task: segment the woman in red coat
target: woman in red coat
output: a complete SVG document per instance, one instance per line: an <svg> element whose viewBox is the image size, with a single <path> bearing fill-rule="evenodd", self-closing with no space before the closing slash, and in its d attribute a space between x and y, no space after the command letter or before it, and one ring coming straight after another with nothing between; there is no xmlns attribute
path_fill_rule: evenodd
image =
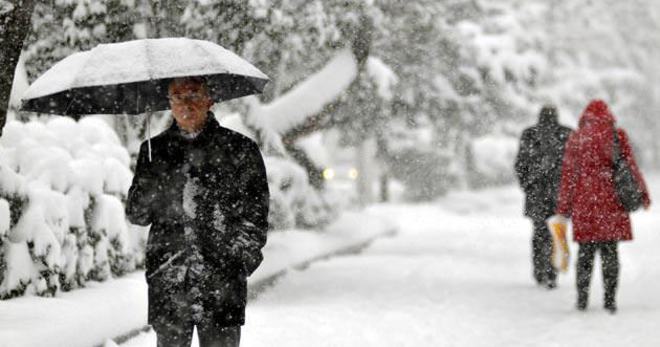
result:
<svg viewBox="0 0 660 347"><path fill-rule="evenodd" d="M578 129L572 133L567 142L562 167L562 175L558 199L557 214L572 218L574 239L579 245L577 268L578 310L585 310L587 306L590 281L596 251L600 251L602 264L605 291L604 306L610 313L616 313L616 302L615 298L619 273L617 246L618 241L632 240L631 224L629 216L616 195L613 179L613 153L615 132L618 139L621 154L631 168L634 175L643 192L644 207L649 208L650 198L643 178L634 158L628 138L624 130L616 128L614 117L604 101L598 100L591 102L582 114Z"/></svg>

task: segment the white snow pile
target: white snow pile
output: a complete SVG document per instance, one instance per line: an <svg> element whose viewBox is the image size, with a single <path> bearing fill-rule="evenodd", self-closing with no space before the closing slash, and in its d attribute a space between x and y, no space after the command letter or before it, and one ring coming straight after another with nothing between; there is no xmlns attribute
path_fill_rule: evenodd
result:
<svg viewBox="0 0 660 347"><path fill-rule="evenodd" d="M100 119L90 117L77 122L69 118L59 117L44 122L34 121L28 123L8 122L0 139L0 299L30 294L51 296L60 290L68 290L83 286L89 280L101 280L133 270L144 262L143 247L146 235L145 230L130 231L124 215L123 203L133 176L129 168L130 158L112 129Z"/></svg>
<svg viewBox="0 0 660 347"><path fill-rule="evenodd" d="M301 167L292 161L278 157L268 156L264 160L267 171L267 176L270 193L269 225L273 229L278 230L296 228L318 228L328 223L336 218L337 210L326 203L323 193L316 190L310 185L306 171Z"/></svg>
<svg viewBox="0 0 660 347"><path fill-rule="evenodd" d="M398 77L391 67L384 63L380 58L371 56L367 58L366 71L370 79L376 84L378 95L384 100L392 100L394 87L398 82Z"/></svg>
<svg viewBox="0 0 660 347"><path fill-rule="evenodd" d="M354 80L358 72L357 62L349 49L344 49L339 52L325 67L303 81L288 92L269 104L261 105L254 105L253 111L259 122L265 123L266 127L280 134L302 123L310 116L319 113L325 105L331 102L340 96Z"/></svg>

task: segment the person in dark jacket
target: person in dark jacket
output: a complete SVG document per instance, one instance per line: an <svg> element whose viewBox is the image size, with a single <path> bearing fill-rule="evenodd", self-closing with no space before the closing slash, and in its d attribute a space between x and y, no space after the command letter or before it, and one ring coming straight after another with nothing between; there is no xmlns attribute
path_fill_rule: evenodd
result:
<svg viewBox="0 0 660 347"><path fill-rule="evenodd" d="M579 244L576 281L578 293L577 310L585 310L587 307L591 275L596 251L600 251L605 291L603 307L611 313L616 313L616 292L618 284L619 266L617 247L618 241L632 240L632 234L630 218L615 192L613 173L615 136L617 137L620 153L631 170L643 196L643 205L647 210L650 205L651 199L642 175L635 161L628 137L624 131L616 127L615 119L605 102L601 100L594 100L587 107L581 116L578 129L569 136L563 161L563 167L556 214L572 219L574 240Z"/></svg>
<svg viewBox="0 0 660 347"><path fill-rule="evenodd" d="M197 327L200 346L239 346L240 328L244 321L247 292L247 278L262 262L261 250L266 241L269 194L263 160L257 145L247 137L221 127L209 110L213 103L203 78L192 77L175 79L169 86L169 98L174 120L169 129L151 139L151 150L146 142L141 145L134 177L128 195L126 214L131 223L144 226L151 225L148 238L146 260L146 275L148 286L148 320L157 334L158 346L190 346L193 328Z"/></svg>
<svg viewBox="0 0 660 347"><path fill-rule="evenodd" d="M545 220L554 214L556 199L561 172L561 167L565 142L572 130L559 124L557 111L554 106L543 106L540 112L539 119L537 124L523 131L518 152L515 163L515 171L520 184L526 196L524 214L533 221L534 231L532 239L532 253L533 275L537 283L551 289L556 287L556 270L551 264L552 244L552 238Z"/></svg>

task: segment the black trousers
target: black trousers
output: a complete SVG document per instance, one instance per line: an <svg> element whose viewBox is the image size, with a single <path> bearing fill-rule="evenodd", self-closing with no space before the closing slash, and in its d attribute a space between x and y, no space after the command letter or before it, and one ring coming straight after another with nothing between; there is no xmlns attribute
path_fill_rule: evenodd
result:
<svg viewBox="0 0 660 347"><path fill-rule="evenodd" d="M619 264L617 247L618 241L613 241L609 242L600 242L580 243L578 252L576 281L578 293L578 301L586 304L589 294L591 276L593 269L595 254L599 250L602 263L602 270L605 293L604 301L605 305L611 305L615 304L615 297L618 284L619 270Z"/></svg>
<svg viewBox="0 0 660 347"><path fill-rule="evenodd" d="M159 316L151 322L153 328L156 333L158 347L190 347L194 329L196 325L200 347L238 347L240 343L241 326L224 326L215 321L212 313L204 311L200 299L202 294L196 285L186 286L184 291L179 291L180 288L170 288L166 298L171 301L166 303L168 309L161 312ZM187 271L185 283L195 283L191 271ZM172 271L177 270L173 266Z"/></svg>
<svg viewBox="0 0 660 347"><path fill-rule="evenodd" d="M538 283L542 283L555 282L557 275L557 271L553 266L551 261L552 251L552 237L545 220L533 220L534 230L532 241L532 253L533 275L535 279Z"/></svg>
<svg viewBox="0 0 660 347"><path fill-rule="evenodd" d="M238 347L240 343L241 326L231 327L217 327L212 324L201 322L197 325L197 329L200 347ZM157 347L191 347L193 328L193 323L185 324L181 324L181 322L172 322L171 325L165 326L153 327L157 336Z"/></svg>

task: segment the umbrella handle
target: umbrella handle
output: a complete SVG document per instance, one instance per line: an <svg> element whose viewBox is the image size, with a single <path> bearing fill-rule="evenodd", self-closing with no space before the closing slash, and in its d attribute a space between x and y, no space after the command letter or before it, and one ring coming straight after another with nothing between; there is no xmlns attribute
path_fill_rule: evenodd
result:
<svg viewBox="0 0 660 347"><path fill-rule="evenodd" d="M151 112L147 112L147 127L148 145L148 152L149 162L153 161L152 160L152 152L150 138L151 140L150 129L150 124Z"/></svg>

